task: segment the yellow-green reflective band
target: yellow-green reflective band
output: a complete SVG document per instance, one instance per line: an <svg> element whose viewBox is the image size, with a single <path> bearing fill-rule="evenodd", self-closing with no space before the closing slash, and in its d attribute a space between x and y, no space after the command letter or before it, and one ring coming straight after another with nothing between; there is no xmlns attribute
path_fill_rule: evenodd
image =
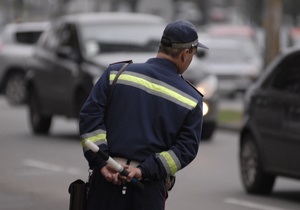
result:
<svg viewBox="0 0 300 210"><path fill-rule="evenodd" d="M164 98L169 100L175 102L177 101L179 105L181 105L187 108L195 108L197 104L197 100L193 98L190 95L189 97L181 91L172 87L172 89L164 86L172 86L162 83L164 82L159 82L162 84L158 84L141 77L146 77L148 76L141 75L141 76L137 74L135 75L128 74L126 73L122 73L119 78L119 83L123 83L129 85L131 85L138 88L142 87L146 89L145 91ZM123 81L127 81L127 84L126 82L122 82ZM112 75L113 79L114 75ZM148 91L147 90L150 90L150 92Z"/></svg>
<svg viewBox="0 0 300 210"><path fill-rule="evenodd" d="M82 146L85 147L85 142L88 140L93 141L91 142L95 143L99 141L101 141L101 140L106 142L107 141L106 138L106 134L102 134L104 133L100 134L96 134L98 135L88 137L83 140L82 141Z"/></svg>
<svg viewBox="0 0 300 210"><path fill-rule="evenodd" d="M177 166L171 155L167 152L161 152L160 155L163 156L167 163L170 169L171 174L174 175L178 170Z"/></svg>
<svg viewBox="0 0 300 210"><path fill-rule="evenodd" d="M191 109L195 108L197 104L198 100L180 90L161 81L142 74L137 73L133 72L123 72L118 79L117 83L122 84L129 85L143 90L149 93L166 99L186 108ZM111 71L111 73L109 77L110 83L111 84L115 77L117 73L117 71Z"/></svg>
<svg viewBox="0 0 300 210"><path fill-rule="evenodd" d="M132 82L137 83L147 88L158 92L163 93L172 97L189 105L193 107L197 106L196 105L196 103L190 99L181 95L176 92L161 85L150 82L146 80L146 79L131 75L126 74L122 74L119 79L122 80L122 79L125 80Z"/></svg>
<svg viewBox="0 0 300 210"><path fill-rule="evenodd" d="M97 136L98 134L102 134L106 135L106 131L101 129L97 129L99 130L95 130L91 132L83 134L82 136L81 134L81 139L86 139L90 137Z"/></svg>
<svg viewBox="0 0 300 210"><path fill-rule="evenodd" d="M112 71L109 77L110 83L110 85L116 76L117 72L116 71Z"/></svg>

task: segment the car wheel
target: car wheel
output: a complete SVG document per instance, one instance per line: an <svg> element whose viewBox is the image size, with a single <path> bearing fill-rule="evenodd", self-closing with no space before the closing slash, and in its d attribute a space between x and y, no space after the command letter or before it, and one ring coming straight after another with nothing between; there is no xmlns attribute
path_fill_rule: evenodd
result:
<svg viewBox="0 0 300 210"><path fill-rule="evenodd" d="M216 123L203 123L201 138L201 139L206 140L210 140L214 132L216 127Z"/></svg>
<svg viewBox="0 0 300 210"><path fill-rule="evenodd" d="M52 117L53 116L46 116L42 114L41 114L37 96L36 95L33 90L29 94L29 98L28 102L29 108L29 117L31 126L33 133L38 134L47 134L49 131L51 125Z"/></svg>
<svg viewBox="0 0 300 210"><path fill-rule="evenodd" d="M17 72L15 73L11 73L7 78L5 88L5 95L7 99L10 104L23 104L26 100L26 92L24 78L24 73L22 72Z"/></svg>
<svg viewBox="0 0 300 210"><path fill-rule="evenodd" d="M271 193L275 180L275 176L267 174L263 171L262 162L255 141L254 143L253 137L249 134L242 136L242 142L241 144L239 157L240 163L240 171L243 185L248 193L253 194L267 194Z"/></svg>

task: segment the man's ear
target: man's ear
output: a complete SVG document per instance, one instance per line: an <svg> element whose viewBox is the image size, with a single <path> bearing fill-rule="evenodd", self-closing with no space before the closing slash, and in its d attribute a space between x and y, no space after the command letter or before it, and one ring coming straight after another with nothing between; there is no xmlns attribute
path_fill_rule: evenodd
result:
<svg viewBox="0 0 300 210"><path fill-rule="evenodd" d="M184 62L188 53L189 53L189 50L188 49L184 49L181 53L182 62Z"/></svg>

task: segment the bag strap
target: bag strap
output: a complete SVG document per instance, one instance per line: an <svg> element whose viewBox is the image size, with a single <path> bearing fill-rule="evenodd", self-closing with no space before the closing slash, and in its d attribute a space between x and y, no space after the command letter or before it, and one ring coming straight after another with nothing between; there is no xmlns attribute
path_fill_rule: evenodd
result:
<svg viewBox="0 0 300 210"><path fill-rule="evenodd" d="M108 108L110 106L112 98L113 93L115 86L116 83L118 79L121 74L125 69L125 68L134 61L130 60L127 60L129 61L125 61L124 65L122 66L116 75L111 85L111 86L108 96L106 107Z"/></svg>

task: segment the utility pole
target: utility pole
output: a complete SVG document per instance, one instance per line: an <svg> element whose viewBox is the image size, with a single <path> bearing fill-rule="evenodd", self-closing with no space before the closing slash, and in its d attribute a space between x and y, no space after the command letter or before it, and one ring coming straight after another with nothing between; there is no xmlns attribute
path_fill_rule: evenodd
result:
<svg viewBox="0 0 300 210"><path fill-rule="evenodd" d="M279 53L280 49L280 31L282 19L282 7L283 1L281 0L265 0L265 13L264 18L265 40L265 51L264 66L268 65L269 62Z"/></svg>

